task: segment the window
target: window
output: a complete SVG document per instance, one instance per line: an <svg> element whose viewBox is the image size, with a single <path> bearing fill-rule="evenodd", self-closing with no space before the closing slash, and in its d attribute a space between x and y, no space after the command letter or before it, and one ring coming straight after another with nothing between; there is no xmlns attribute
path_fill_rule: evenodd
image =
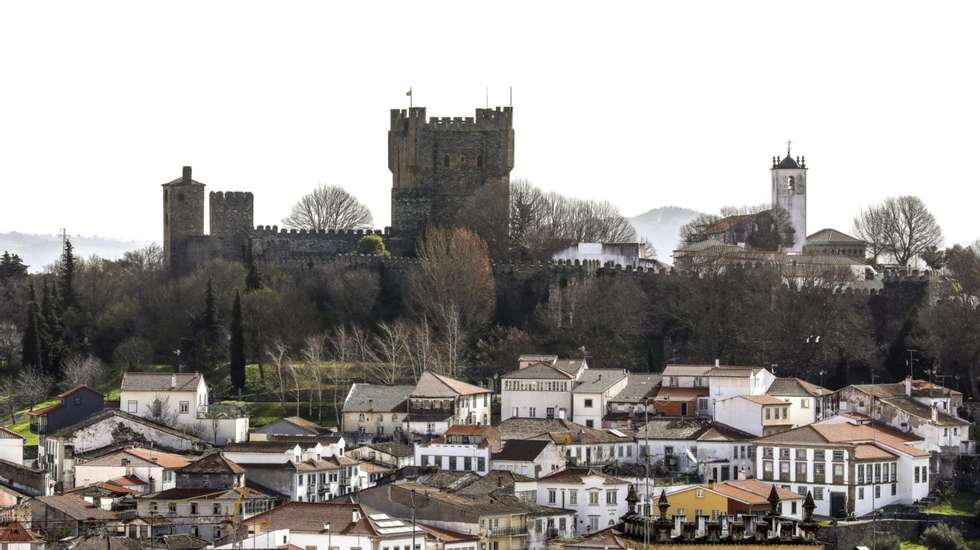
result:
<svg viewBox="0 0 980 550"><path fill-rule="evenodd" d="M815 487L813 490L813 494L814 500L818 501L822 501L823 499L823 487Z"/></svg>
<svg viewBox="0 0 980 550"><path fill-rule="evenodd" d="M454 456L453 456L449 458L449 469L452 470L457 470L458 457Z"/></svg>
<svg viewBox="0 0 980 550"><path fill-rule="evenodd" d="M514 407L512 416L514 417L518 417L520 416L519 411L519 407Z"/></svg>
<svg viewBox="0 0 980 550"><path fill-rule="evenodd" d="M780 479L785 481L789 479L790 469L790 463L782 460L779 464L780 474Z"/></svg>
<svg viewBox="0 0 980 550"><path fill-rule="evenodd" d="M815 463L814 466L814 470L815 482L822 483L826 482L826 465L823 463Z"/></svg>
<svg viewBox="0 0 980 550"><path fill-rule="evenodd" d="M763 461L763 479L769 481L773 480L773 461Z"/></svg>
<svg viewBox="0 0 980 550"><path fill-rule="evenodd" d="M135 400L128 400L127 403L127 412L131 414L137 414L138 412L138 402Z"/></svg>
<svg viewBox="0 0 980 550"><path fill-rule="evenodd" d="M150 508L151 512L156 513L158 512L158 503L154 501L152 502L151 503Z"/></svg>
<svg viewBox="0 0 980 550"><path fill-rule="evenodd" d="M874 488L875 498L880 498L881 496L880 492L881 486L879 485L875 485Z"/></svg>
<svg viewBox="0 0 980 550"><path fill-rule="evenodd" d="M771 409L767 407L764 414L766 420L770 420L771 418Z"/></svg>
<svg viewBox="0 0 980 550"><path fill-rule="evenodd" d="M606 490L606 505L617 505L617 490Z"/></svg>
<svg viewBox="0 0 980 550"><path fill-rule="evenodd" d="M857 470L857 483L859 484L863 484L864 482L864 465L858 465Z"/></svg>
<svg viewBox="0 0 980 550"><path fill-rule="evenodd" d="M195 537L198 537L199 535L199 529L197 526L193 526L191 529L191 535Z"/></svg>
<svg viewBox="0 0 980 550"><path fill-rule="evenodd" d="M768 459L772 459L774 456L774 449L771 447L764 447L763 450L763 458Z"/></svg>
<svg viewBox="0 0 980 550"><path fill-rule="evenodd" d="M556 489L548 489L548 500L549 504L555 504L556 502Z"/></svg>
<svg viewBox="0 0 980 550"><path fill-rule="evenodd" d="M536 408L534 407L529 407L529 417L536 418Z"/></svg>
<svg viewBox="0 0 980 550"><path fill-rule="evenodd" d="M802 399L801 402L801 408L806 409L810 408L809 399Z"/></svg>
<svg viewBox="0 0 980 550"><path fill-rule="evenodd" d="M680 415L683 416L687 416L688 414L688 403L684 402L686 403L681 403L681 410Z"/></svg>
<svg viewBox="0 0 980 550"><path fill-rule="evenodd" d="M806 459L806 449L796 449L795 453L795 457L797 461L805 461Z"/></svg>
<svg viewBox="0 0 980 550"><path fill-rule="evenodd" d="M796 474L795 481L800 482L807 481L807 463L799 460L796 464Z"/></svg>
<svg viewBox="0 0 980 550"><path fill-rule="evenodd" d="M548 407L546 410L546 418L550 419L554 419L555 411L554 407Z"/></svg>
<svg viewBox="0 0 980 550"><path fill-rule="evenodd" d="M696 489L696 497L699 498L703 498L704 496L703 489L699 487L699 488Z"/></svg>
<svg viewBox="0 0 980 550"><path fill-rule="evenodd" d="M833 453L833 461L838 462L843 462L844 460L844 454L843 450L834 450Z"/></svg>
<svg viewBox="0 0 980 550"><path fill-rule="evenodd" d="M779 457L781 461L788 461L790 458L790 449L788 448L781 448L779 453Z"/></svg>
<svg viewBox="0 0 980 550"><path fill-rule="evenodd" d="M179 414L188 414L189 412L189 402L187 401L182 401L180 402L179 403Z"/></svg>
<svg viewBox="0 0 980 550"><path fill-rule="evenodd" d="M919 467L915 467L914 470L914 482L916 483L920 483L920 478Z"/></svg>
<svg viewBox="0 0 980 550"><path fill-rule="evenodd" d="M858 500L862 500L865 498L864 495L864 489L863 487L859 487L858 490Z"/></svg>
<svg viewBox="0 0 980 550"><path fill-rule="evenodd" d="M822 462L826 460L825 455L825 450L821 449L818 449L814 451L814 460L820 462Z"/></svg>
<svg viewBox="0 0 980 550"><path fill-rule="evenodd" d="M222 515L222 508L220 503L214 503L213 506L213 515Z"/></svg>
<svg viewBox="0 0 980 550"><path fill-rule="evenodd" d="M599 506L599 490L589 491L589 506Z"/></svg>
<svg viewBox="0 0 980 550"><path fill-rule="evenodd" d="M896 497L897 485L896 483L892 483L891 486L891 495Z"/></svg>
<svg viewBox="0 0 980 550"><path fill-rule="evenodd" d="M574 489L568 491L568 496L569 504L572 505L577 505L577 495L578 491Z"/></svg>
<svg viewBox="0 0 980 550"><path fill-rule="evenodd" d="M838 484L844 483L844 465L835 463L833 466L833 483Z"/></svg>
<svg viewBox="0 0 980 550"><path fill-rule="evenodd" d="M470 457L464 457L464 465L463 470L466 471L471 471L472 469L472 458Z"/></svg>
<svg viewBox="0 0 980 550"><path fill-rule="evenodd" d="M195 515L199 514L198 513L198 505L195 501L190 504L190 514Z"/></svg>
<svg viewBox="0 0 980 550"><path fill-rule="evenodd" d="M587 408L592 408L593 406L593 400L591 399L585 399L584 402L584 407Z"/></svg>
<svg viewBox="0 0 980 550"><path fill-rule="evenodd" d="M586 420L586 427L593 428L594 426L594 421L590 419L588 420Z"/></svg>
<svg viewBox="0 0 980 550"><path fill-rule="evenodd" d="M171 514L176 514L177 512L177 507L176 503L170 502L172 503L168 503L168 513Z"/></svg>
<svg viewBox="0 0 980 550"><path fill-rule="evenodd" d="M880 483L881 479L881 464L875 464L874 467L874 482L876 483Z"/></svg>
<svg viewBox="0 0 980 550"><path fill-rule="evenodd" d="M588 530L590 531L594 531L598 529L598 521L599 517L595 515L590 515L589 518Z"/></svg>
<svg viewBox="0 0 980 550"><path fill-rule="evenodd" d="M485 457L477 457L477 470L481 472L486 470L486 461Z"/></svg>

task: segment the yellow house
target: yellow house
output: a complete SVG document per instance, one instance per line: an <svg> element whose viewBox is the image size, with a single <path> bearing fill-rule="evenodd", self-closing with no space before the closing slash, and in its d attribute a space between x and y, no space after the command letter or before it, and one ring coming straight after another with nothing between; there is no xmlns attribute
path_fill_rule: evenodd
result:
<svg viewBox="0 0 980 550"><path fill-rule="evenodd" d="M667 511L667 517L678 516L683 516L692 521L696 516L708 516L716 519L719 515L727 515L729 508L729 497L708 487L697 485L691 487L668 493L668 500L670 505Z"/></svg>

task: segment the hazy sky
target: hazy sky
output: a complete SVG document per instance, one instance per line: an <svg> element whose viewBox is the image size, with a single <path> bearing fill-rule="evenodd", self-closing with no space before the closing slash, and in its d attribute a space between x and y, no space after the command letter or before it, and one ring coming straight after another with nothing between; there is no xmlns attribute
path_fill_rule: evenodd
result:
<svg viewBox="0 0 980 550"><path fill-rule="evenodd" d="M64 226L72 233L159 240L162 229L160 184L178 177L185 163L210 190L247 190L256 194L256 224L279 224L293 201L320 182L342 185L369 205L378 227L388 223L390 212L386 143L390 108L407 106L406 89L414 87L416 105L428 107L429 116L471 116L489 85L491 105L506 105L508 86L513 87L517 162L512 175L569 195L610 200L630 216L664 204L714 211L725 205L768 202L770 159L790 137L809 165L809 231L830 225L847 231L859 207L895 194L920 194L942 223L949 243L980 238L976 216L979 179L973 165L980 150L980 74L978 70L980 3L914 2L590 2L275 2L95 2L3 2L0 15L0 231L53 232Z"/></svg>

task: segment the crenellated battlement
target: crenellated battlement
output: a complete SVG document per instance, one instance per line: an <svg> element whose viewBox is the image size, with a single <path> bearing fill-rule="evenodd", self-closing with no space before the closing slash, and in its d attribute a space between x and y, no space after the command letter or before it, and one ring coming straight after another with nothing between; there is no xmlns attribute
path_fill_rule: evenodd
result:
<svg viewBox="0 0 980 550"><path fill-rule="evenodd" d="M213 191L209 193L209 199L212 203L216 202L239 203L253 203L254 201L253 193L245 191Z"/></svg>
<svg viewBox="0 0 980 550"><path fill-rule="evenodd" d="M414 107L409 109L391 109L391 130L405 130L409 128L423 128L436 131L443 130L475 130L490 129L495 130L512 128L513 119L513 107L477 108L474 117L432 117L426 118L426 107Z"/></svg>
<svg viewBox="0 0 980 550"><path fill-rule="evenodd" d="M384 237L390 233L390 228L380 229L362 229L340 230L331 229L325 230L314 230L279 228L278 226L260 225L255 227L253 234L253 238L269 237L271 236L280 237L313 238L322 238L355 237L359 239L367 235L376 235Z"/></svg>

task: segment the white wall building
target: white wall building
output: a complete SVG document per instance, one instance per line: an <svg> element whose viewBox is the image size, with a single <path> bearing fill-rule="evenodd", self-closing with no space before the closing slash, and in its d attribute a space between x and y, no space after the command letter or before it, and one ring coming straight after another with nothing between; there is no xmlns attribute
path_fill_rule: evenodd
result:
<svg viewBox="0 0 980 550"><path fill-rule="evenodd" d="M822 422L763 437L755 441L758 477L805 495L808 491L812 493L816 506L815 513L822 516L864 515L889 504L912 504L929 494L929 453L918 447L919 440L901 437L892 431L880 429L868 422L836 417Z"/></svg>
<svg viewBox="0 0 980 550"><path fill-rule="evenodd" d="M105 482L128 476L135 476L147 483L149 492L158 492L175 487L175 471L191 463L191 458L171 453L142 448L129 448L104 455L75 465L75 485L81 487L100 482Z"/></svg>
<svg viewBox="0 0 980 550"><path fill-rule="evenodd" d="M618 523L627 510L626 498L630 485L625 481L588 468L569 468L538 479L537 485L537 504L545 506L574 510L576 514L576 533L583 535L593 533L605 529Z"/></svg>
<svg viewBox="0 0 980 550"><path fill-rule="evenodd" d="M23 457L24 437L4 427L0 427L0 459L8 461L19 465L23 465Z"/></svg>
<svg viewBox="0 0 980 550"><path fill-rule="evenodd" d="M819 421L832 415L830 403L833 392L822 387L797 378L776 378L765 394L790 403L790 414L789 419L792 423L792 427L798 427Z"/></svg>
<svg viewBox="0 0 980 550"><path fill-rule="evenodd" d="M434 438L425 444L416 443L414 461L421 467L432 466L446 471L473 472L484 476L491 470L491 453L500 450L499 433L491 426L456 425L449 427L443 436Z"/></svg>
<svg viewBox="0 0 980 550"><path fill-rule="evenodd" d="M608 405L611 399L623 390L627 385L629 378L627 371L610 369L589 369L582 372L572 390L572 420L576 423L592 428L601 428L603 418L606 414Z"/></svg>
<svg viewBox="0 0 980 550"><path fill-rule="evenodd" d="M709 392L708 415L713 417L715 402L739 395L760 395L765 393L775 378L768 370L758 367L717 366L707 372Z"/></svg>
<svg viewBox="0 0 980 550"><path fill-rule="evenodd" d="M791 404L778 398L766 395L739 395L716 402L715 407L715 419L722 423L757 436L767 435L780 431L784 431L791 428L793 424L790 411Z"/></svg>
<svg viewBox="0 0 980 550"><path fill-rule="evenodd" d="M495 470L508 471L531 478L538 478L555 472L564 469L566 465L566 459L558 447L552 441L544 440L508 440L501 451L491 456L491 468Z"/></svg>
<svg viewBox="0 0 980 550"><path fill-rule="evenodd" d="M120 409L130 414L146 418L172 426L185 429L204 439L220 445L230 442L239 442L248 440L249 420L247 416L231 417L217 417L209 402L209 391L203 375L196 373L162 373L126 372L123 376L120 395Z"/></svg>
<svg viewBox="0 0 980 550"><path fill-rule="evenodd" d="M506 420L513 417L532 418L572 419L573 403L572 392L579 377L589 368L585 359L560 359L556 356L537 356L525 355L520 358L519 369L501 376L501 419Z"/></svg>

